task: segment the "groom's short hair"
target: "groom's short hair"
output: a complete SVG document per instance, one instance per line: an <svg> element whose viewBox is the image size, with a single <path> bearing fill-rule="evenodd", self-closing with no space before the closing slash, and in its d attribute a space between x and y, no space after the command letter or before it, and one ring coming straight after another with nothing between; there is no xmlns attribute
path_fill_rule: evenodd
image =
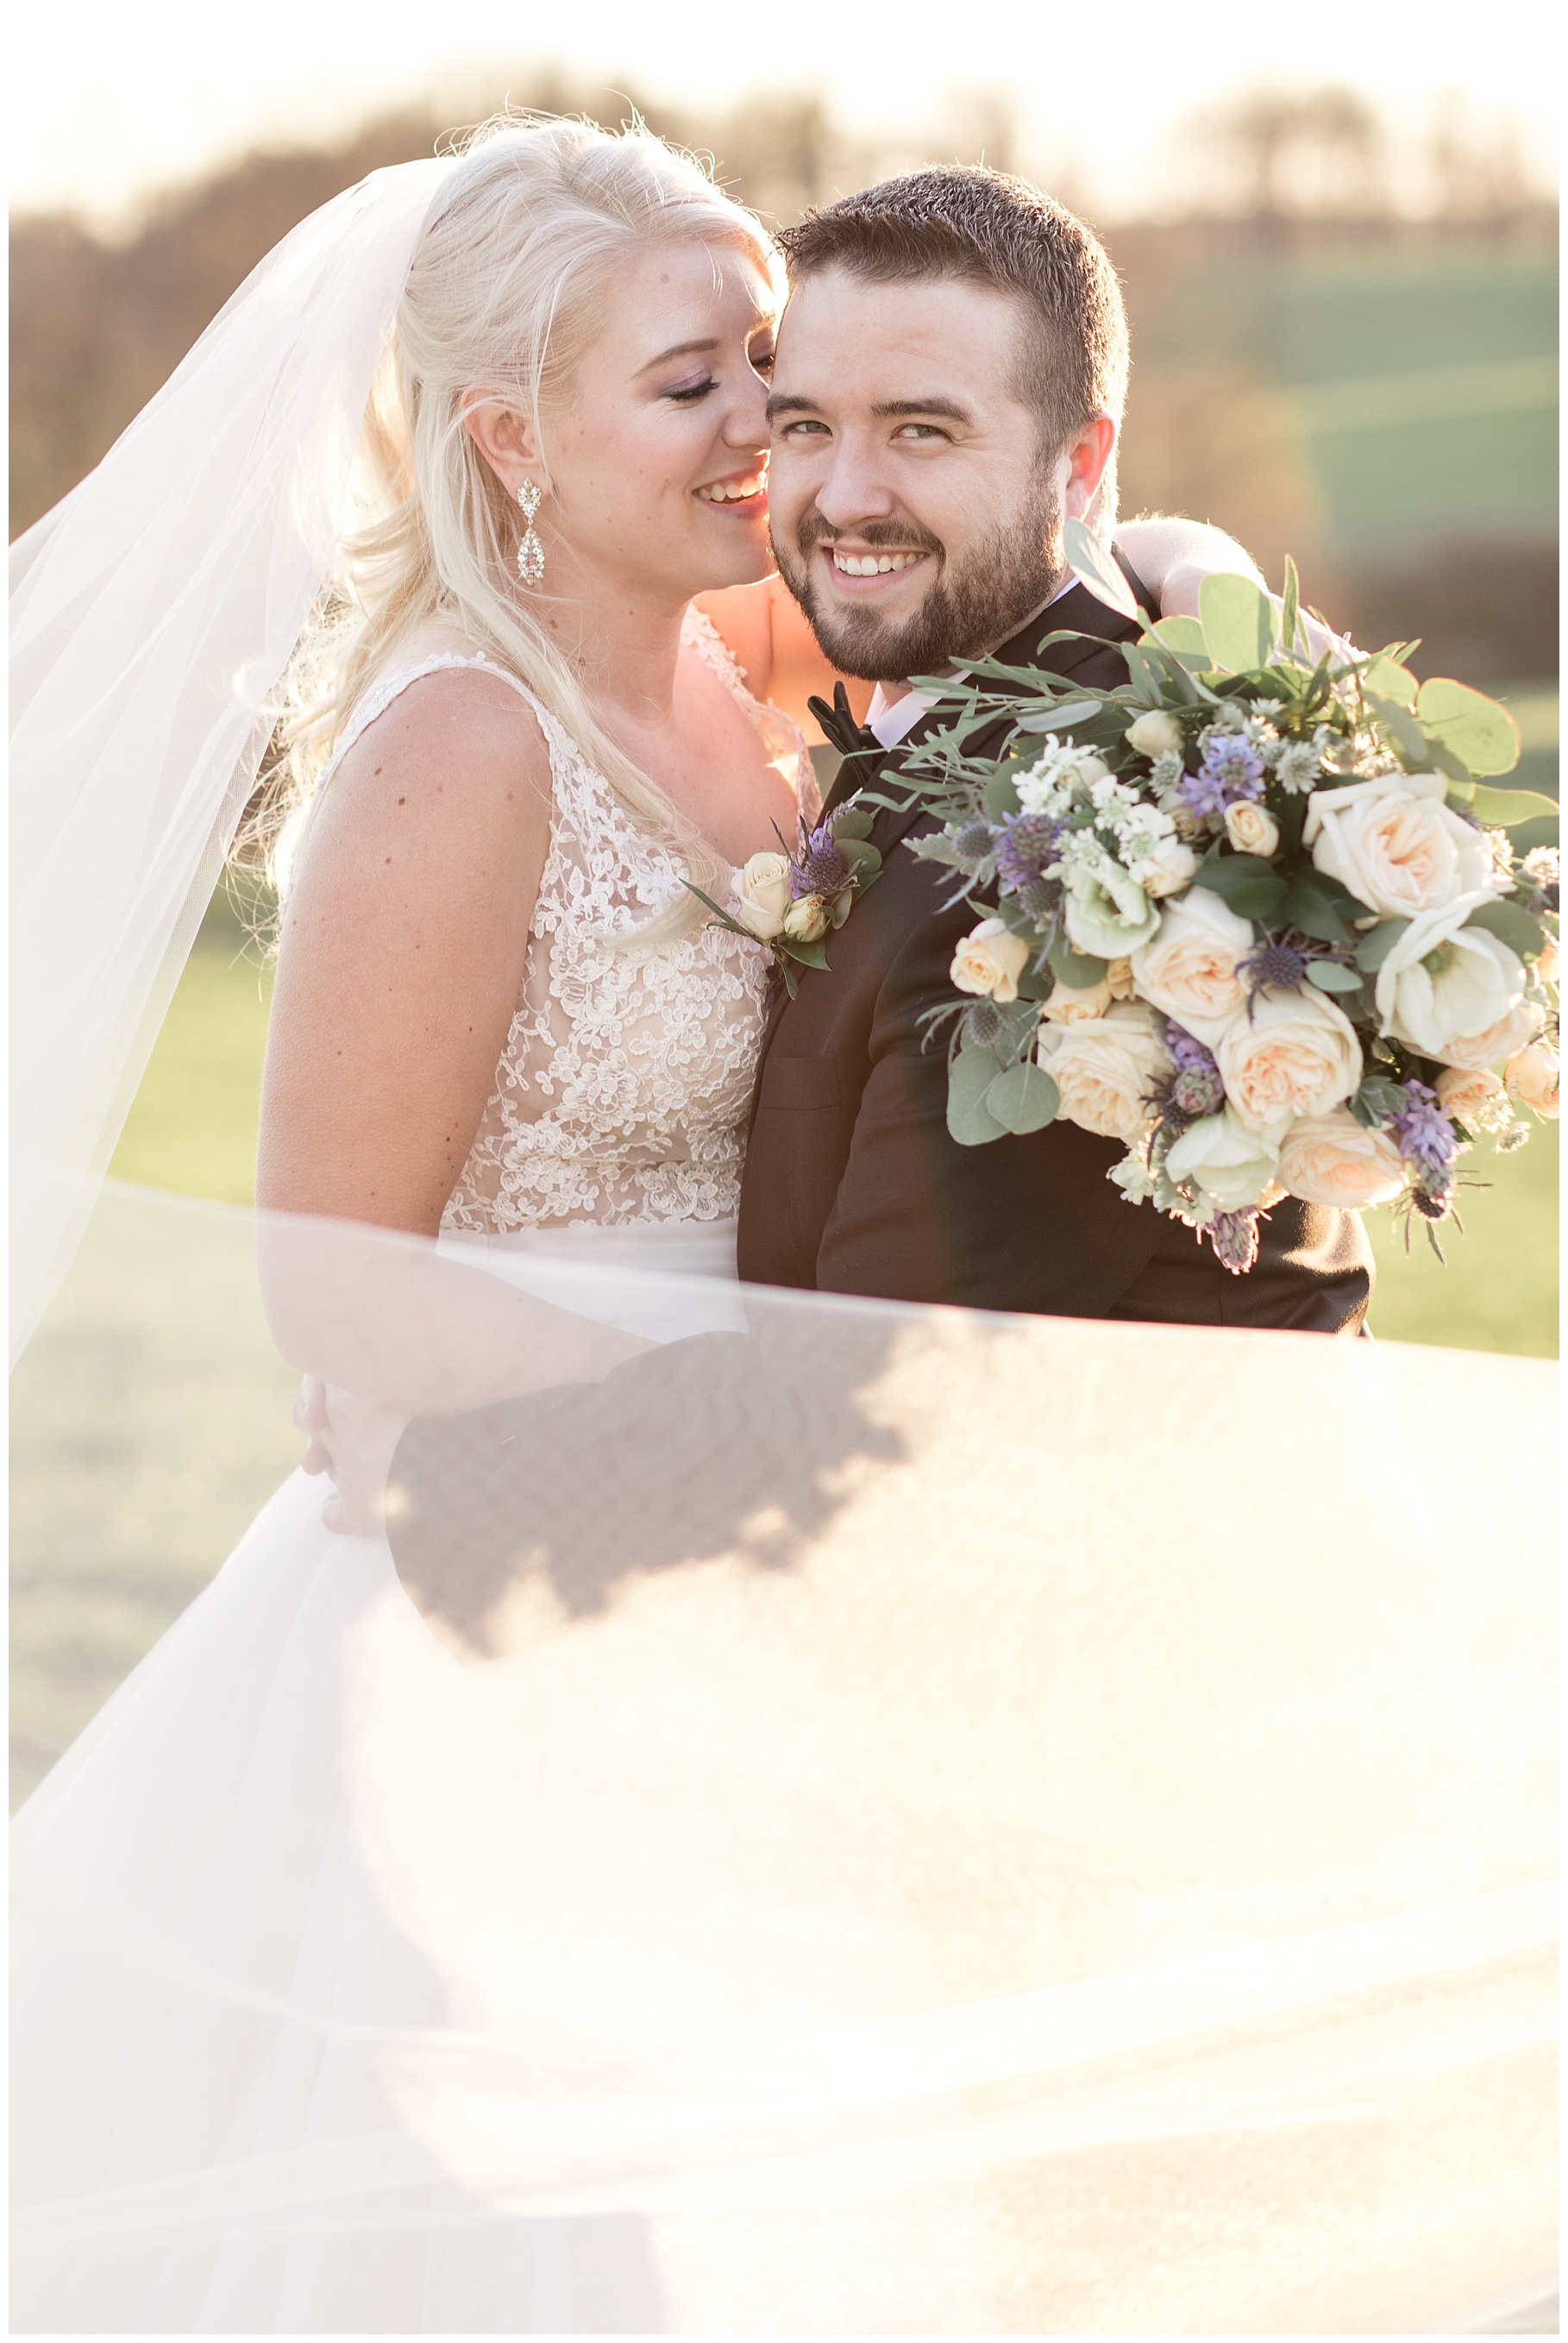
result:
<svg viewBox="0 0 1568 2343"><path fill-rule="evenodd" d="M943 166L891 178L816 211L780 236L791 283L835 266L871 283L912 283L954 277L986 285L1019 298L1027 323L1020 353L1020 393L1040 417L1045 452L1050 457L1100 413L1120 421L1125 402L1130 356L1125 312L1116 272L1098 238L1064 206L1022 179L983 166Z"/></svg>

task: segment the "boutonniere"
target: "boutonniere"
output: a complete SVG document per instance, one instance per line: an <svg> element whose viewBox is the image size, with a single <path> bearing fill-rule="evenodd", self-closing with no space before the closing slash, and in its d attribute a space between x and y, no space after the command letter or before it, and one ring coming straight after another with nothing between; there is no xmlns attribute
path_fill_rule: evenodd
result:
<svg viewBox="0 0 1568 2343"><path fill-rule="evenodd" d="M797 851L764 851L752 855L732 880L733 914L689 881L685 882L726 929L768 945L792 999L799 987L798 967L828 969L825 938L844 925L855 900L881 875L881 855L869 842L873 816L851 797L815 830L801 822Z"/></svg>

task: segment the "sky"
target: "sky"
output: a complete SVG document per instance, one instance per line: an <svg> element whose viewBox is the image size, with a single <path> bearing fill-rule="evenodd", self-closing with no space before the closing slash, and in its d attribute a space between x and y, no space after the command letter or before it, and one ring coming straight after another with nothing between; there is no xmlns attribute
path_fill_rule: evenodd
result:
<svg viewBox="0 0 1568 2343"><path fill-rule="evenodd" d="M16 10L9 40L10 198L14 209L70 208L106 226L159 187L186 179L250 146L329 138L397 100L429 94L457 108L476 80L517 70L518 94L539 64L698 106L725 106L764 87L819 92L840 119L873 133L939 124L964 94L1002 89L1018 110L1022 154L1069 169L1102 219L1159 207L1169 130L1186 113L1240 84L1332 81L1356 85L1413 130L1440 91L1458 90L1477 123L1517 120L1539 167L1550 168L1557 140L1550 97L1558 73L1549 10L1535 0L1495 0L1484 10L1447 0L1202 0L1181 8L1147 0L1000 0L960 7L952 0L836 0L831 10L765 10L734 0L595 0L576 11L516 0L466 0L458 9L405 0L116 0Z"/></svg>

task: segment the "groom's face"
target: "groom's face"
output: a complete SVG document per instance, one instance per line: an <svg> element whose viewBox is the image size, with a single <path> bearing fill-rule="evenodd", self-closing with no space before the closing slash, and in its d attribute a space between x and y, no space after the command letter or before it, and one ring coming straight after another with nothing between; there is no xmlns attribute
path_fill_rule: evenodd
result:
<svg viewBox="0 0 1568 2343"><path fill-rule="evenodd" d="M832 267L806 278L791 296L779 333L769 410L772 434L769 492L774 555L827 656L840 671L867 679L899 679L993 649L1051 594L1060 576L1063 493L1074 473L1074 453L1042 449L1040 417L1019 395L1025 319L1013 296L956 278L880 285Z"/></svg>

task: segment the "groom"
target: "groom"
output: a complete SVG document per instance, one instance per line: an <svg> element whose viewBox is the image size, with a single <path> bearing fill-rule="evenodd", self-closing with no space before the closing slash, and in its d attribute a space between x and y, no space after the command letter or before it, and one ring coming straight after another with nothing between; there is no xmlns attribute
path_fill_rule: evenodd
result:
<svg viewBox="0 0 1568 2343"><path fill-rule="evenodd" d="M1139 632L1063 571L1062 520L1076 514L1104 528L1114 512L1115 437L1126 388L1129 347L1120 289L1105 252L1079 221L1027 185L984 169L946 167L887 182L831 206L784 235L791 287L772 374L769 497L774 548L781 573L835 668L878 684L866 731L854 739L829 804L862 787L897 799L901 754L929 729L926 703L907 681L984 656L1101 686L1127 679L1118 645ZM1264 1219L1256 1267L1234 1277L1183 1223L1126 1202L1107 1176L1122 1147L1061 1120L1033 1134L965 1149L946 1130L946 1051L925 1046L921 1013L952 997L948 966L974 914L940 909L952 872L899 849L938 826L914 804L876 817L883 875L829 942L830 974L807 972L793 1001L778 992L766 1032L740 1196L739 1272L750 1282L1049 1314L1343 1332L1360 1328L1371 1292L1370 1250L1356 1217L1287 1200ZM1122 559L1139 602L1153 602Z"/></svg>

